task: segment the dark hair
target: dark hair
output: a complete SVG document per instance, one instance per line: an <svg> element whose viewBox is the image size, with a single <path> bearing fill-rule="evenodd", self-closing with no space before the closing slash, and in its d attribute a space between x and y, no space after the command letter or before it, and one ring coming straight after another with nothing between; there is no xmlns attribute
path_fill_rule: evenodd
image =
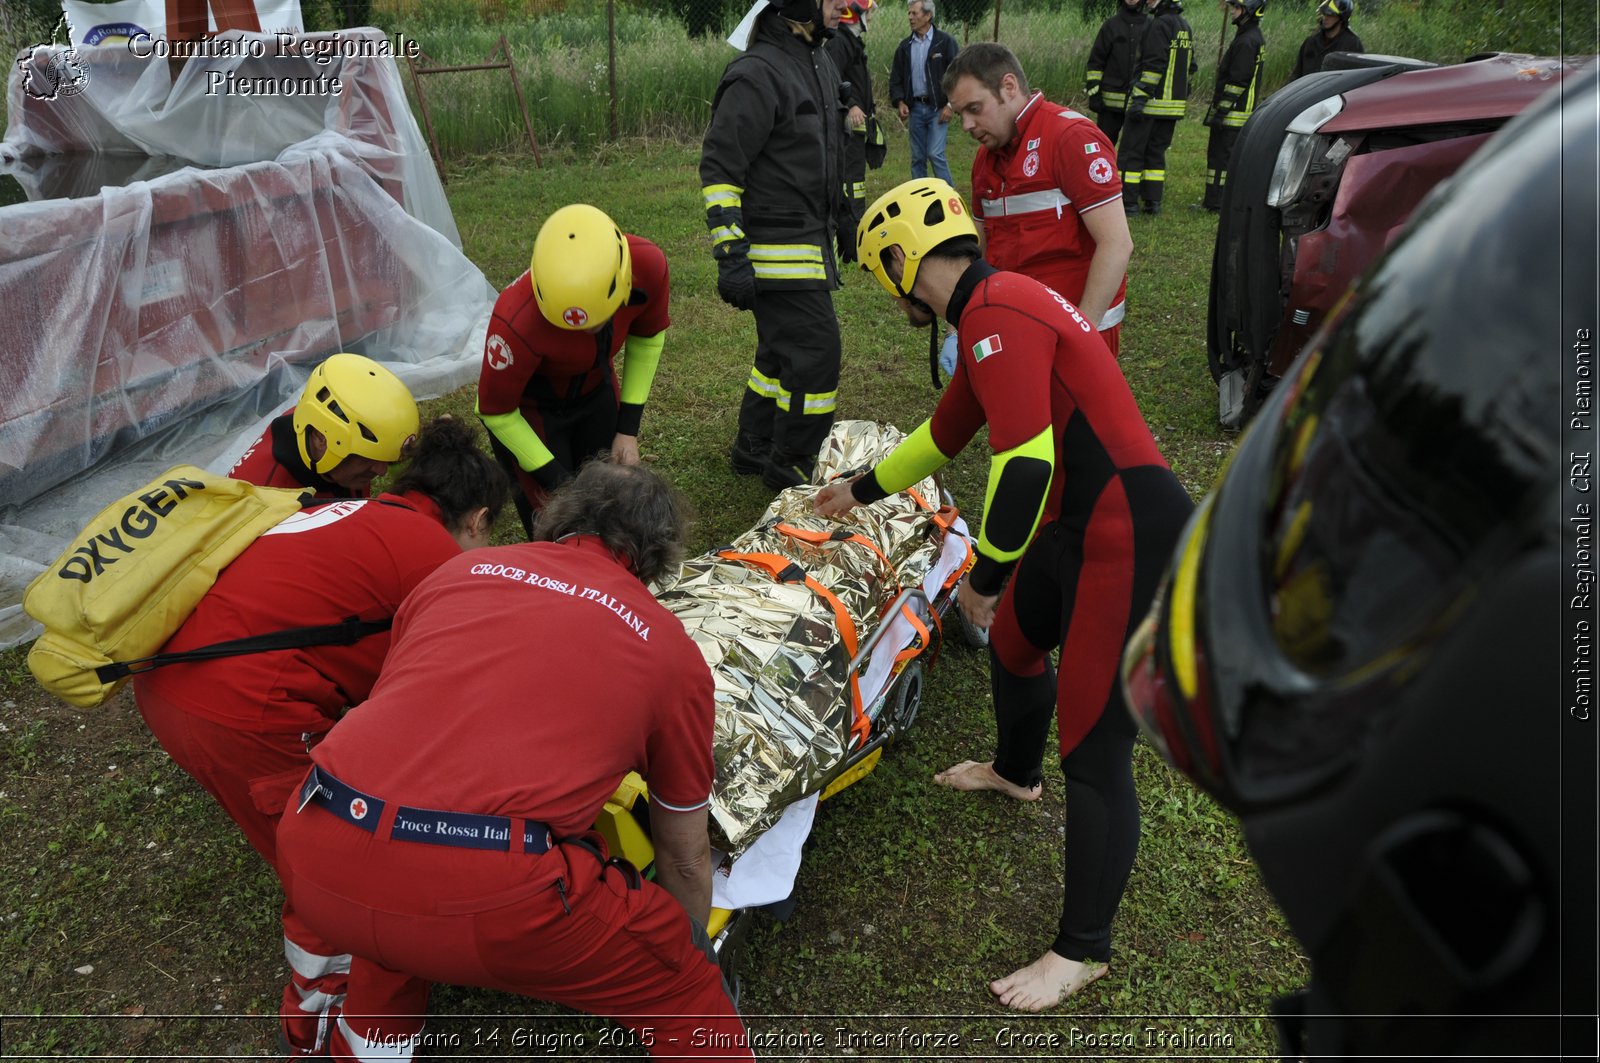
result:
<svg viewBox="0 0 1600 1063"><path fill-rule="evenodd" d="M456 531L469 513L486 506L490 525L495 521L509 498L510 484L503 469L479 448L477 431L470 422L444 414L423 426L404 470L396 478L391 489L395 494L412 490L427 495L441 510L447 530Z"/></svg>
<svg viewBox="0 0 1600 1063"><path fill-rule="evenodd" d="M948 98L960 77L973 77L998 98L1001 94L1002 80L1007 73L1012 74L1016 79L1019 89L1024 96L1032 94L1019 60L1011 50L1003 45L991 42L978 42L962 48L948 66L941 82L942 91Z"/></svg>
<svg viewBox="0 0 1600 1063"><path fill-rule="evenodd" d="M971 262L982 257L977 238L969 235L962 235L946 239L925 253L924 258L938 257L943 258L961 259Z"/></svg>
<svg viewBox="0 0 1600 1063"><path fill-rule="evenodd" d="M682 562L687 523L686 504L660 476L640 466L618 465L604 452L583 465L575 477L554 492L536 518L531 541L556 541L568 535L596 534L613 553L626 562L641 581L649 584Z"/></svg>

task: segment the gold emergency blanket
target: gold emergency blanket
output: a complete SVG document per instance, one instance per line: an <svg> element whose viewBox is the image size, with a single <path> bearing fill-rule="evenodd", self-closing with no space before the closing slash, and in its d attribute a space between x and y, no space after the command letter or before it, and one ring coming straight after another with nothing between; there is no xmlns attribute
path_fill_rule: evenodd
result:
<svg viewBox="0 0 1600 1063"><path fill-rule="evenodd" d="M903 436L896 428L865 421L839 421L822 449L813 484L783 490L753 528L727 547L687 561L677 579L659 591L660 602L681 620L713 670L717 711L713 746L717 771L711 812L733 856L743 851L791 803L826 786L861 742L882 702L858 707L852 685L851 658L886 618L883 614L903 588L919 586L940 554L946 531L933 517L940 506L939 487L930 476L910 491L855 509L838 522L813 515L812 501L823 483L870 466L890 452Z"/></svg>

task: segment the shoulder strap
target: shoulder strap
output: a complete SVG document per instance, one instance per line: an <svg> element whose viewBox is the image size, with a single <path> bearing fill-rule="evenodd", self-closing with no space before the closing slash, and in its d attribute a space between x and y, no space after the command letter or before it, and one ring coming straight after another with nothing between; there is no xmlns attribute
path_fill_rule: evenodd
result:
<svg viewBox="0 0 1600 1063"><path fill-rule="evenodd" d="M389 630L393 618L366 621L351 617L335 624L290 628L264 634L219 642L185 651L158 654L125 662L113 662L95 669L97 679L103 683L109 683L167 665L285 649L324 645L352 645L367 636Z"/></svg>

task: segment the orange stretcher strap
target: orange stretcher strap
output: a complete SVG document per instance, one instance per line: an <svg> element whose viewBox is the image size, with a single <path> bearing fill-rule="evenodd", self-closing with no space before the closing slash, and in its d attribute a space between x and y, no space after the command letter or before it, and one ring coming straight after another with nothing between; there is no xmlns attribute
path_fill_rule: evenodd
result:
<svg viewBox="0 0 1600 1063"><path fill-rule="evenodd" d="M781 555L768 553L742 553L725 549L717 554L724 559L750 565L766 571L775 581L787 583L801 582L829 605L834 613L841 638L851 660L856 656L859 643L855 625L843 603L833 592L808 574L792 559ZM851 731L852 736L858 744L864 743L870 734L872 722L865 712L856 671L852 668L848 677L854 716Z"/></svg>
<svg viewBox="0 0 1600 1063"><path fill-rule="evenodd" d="M878 546L859 532L848 532L843 529L828 532L803 529L781 522L774 526L775 530L786 536L800 541L819 545L831 542L847 542L864 546L881 560L893 587L893 593L898 594L901 589L898 573L890 560Z"/></svg>

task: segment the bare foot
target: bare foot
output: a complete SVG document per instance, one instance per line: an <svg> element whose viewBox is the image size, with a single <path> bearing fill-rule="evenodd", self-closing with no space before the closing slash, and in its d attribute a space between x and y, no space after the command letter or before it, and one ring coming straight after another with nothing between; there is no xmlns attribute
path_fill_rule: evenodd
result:
<svg viewBox="0 0 1600 1063"><path fill-rule="evenodd" d="M1030 788L1022 787L1001 777L994 771L992 763L967 760L934 775L934 780L936 784L964 791L994 790L1020 801L1037 801L1041 795L1041 785L1036 784Z"/></svg>
<svg viewBox="0 0 1600 1063"><path fill-rule="evenodd" d="M1048 950L1038 960L1006 977L990 982L990 988L1002 1004L1017 1010L1039 1012L1061 1003L1108 973L1109 967L1104 963L1071 961Z"/></svg>

